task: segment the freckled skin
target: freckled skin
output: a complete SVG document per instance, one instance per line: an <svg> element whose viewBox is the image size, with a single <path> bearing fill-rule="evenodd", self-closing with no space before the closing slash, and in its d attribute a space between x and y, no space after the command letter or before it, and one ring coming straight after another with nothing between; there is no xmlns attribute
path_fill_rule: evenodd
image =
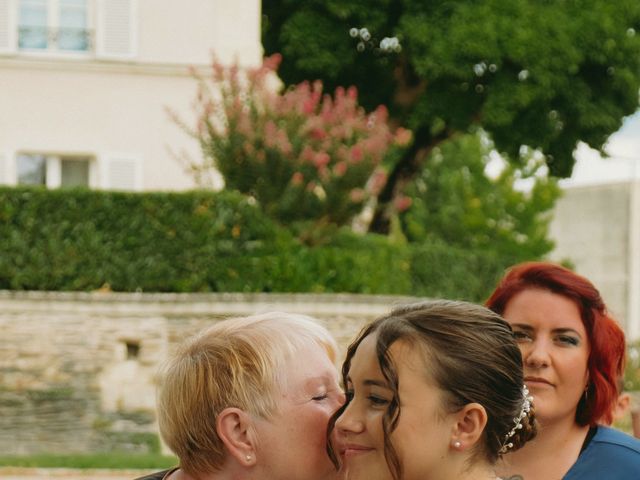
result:
<svg viewBox="0 0 640 480"><path fill-rule="evenodd" d="M454 417L445 413L442 389L426 381L421 354L401 341L391 346L389 351L396 367L400 381L399 395L402 409L398 426L390 436L404 470L403 478L407 480L457 478L446 473L451 466L450 440ZM386 384L375 354L375 336L371 335L363 340L351 361L348 390L354 394L347 408L337 421L336 426L342 436L341 441L355 447L345 453L345 463L349 480L391 480L392 476L384 455L384 442L382 419L392 395L391 390L377 384Z"/></svg>
<svg viewBox="0 0 640 480"><path fill-rule="evenodd" d="M280 409L270 419L256 419L256 431L259 441L256 456L265 466L265 478L272 480L337 480L341 477L336 471L326 452L326 435L329 418L344 403L344 395L338 383L338 372L324 351L319 346L313 345L302 351L288 364L282 376L287 380L276 402Z"/></svg>
<svg viewBox="0 0 640 480"><path fill-rule="evenodd" d="M563 296L541 289L528 289L517 294L509 301L502 316L511 324L523 357L525 381L533 397L538 421L542 424L564 418L574 419L578 403L588 383L588 372L587 365L590 348L587 334L581 319L578 307L573 301ZM548 384L542 381L533 381L532 379L547 380Z"/></svg>

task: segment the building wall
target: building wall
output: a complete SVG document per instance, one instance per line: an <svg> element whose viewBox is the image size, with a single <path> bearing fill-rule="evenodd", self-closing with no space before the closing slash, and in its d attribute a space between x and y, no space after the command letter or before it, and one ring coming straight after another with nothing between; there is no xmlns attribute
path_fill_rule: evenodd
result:
<svg viewBox="0 0 640 480"><path fill-rule="evenodd" d="M223 318L269 311L301 312L316 317L333 333L343 350L366 322L388 311L391 306L408 298L358 295L252 294L143 294L8 292L0 292L0 429L0 452L7 454L90 452L119 450L147 452L158 440L154 409L155 397L154 376L158 366L177 343L197 330ZM131 348L138 346L137 355L131 355Z"/></svg>
<svg viewBox="0 0 640 480"><path fill-rule="evenodd" d="M196 162L203 160L197 143L170 119L166 107L171 108L189 123L195 119L191 106L196 90L196 82L187 74L191 66L206 72L213 55L226 64L236 61L245 67L259 64L262 54L260 39L260 0L186 0L178 2L167 0L117 0L121 4L131 6L131 29L117 33L125 46L116 55L106 41L100 13L107 3L102 0L90 0L90 26L93 30L93 48L88 52L74 53L18 50L15 33L10 47L0 50L0 184L16 184L16 154L35 153L58 155L83 155L91 158L90 183L91 188L113 188L131 190L182 190L196 185L177 157L186 154ZM13 15L8 29L16 33L18 0L0 2L0 25L6 23L7 12ZM113 168L114 162L125 162L125 172ZM112 28L119 28L119 21L112 21Z"/></svg>
<svg viewBox="0 0 640 480"><path fill-rule="evenodd" d="M550 227L550 236L557 243L551 257L555 261L569 261L576 271L590 279L600 291L611 312L624 328L630 340L640 338L640 293L638 288L640 243L638 232L640 225L640 211L638 199L640 180L565 188L563 197L557 202L554 218Z"/></svg>
<svg viewBox="0 0 640 480"><path fill-rule="evenodd" d="M107 177L99 175L110 158L119 158L134 161L140 170L134 183L137 189L151 190L166 189L185 189L193 186L192 180L185 172L182 164L170 155L170 149L177 153L187 151L196 159L200 157L197 144L170 119L164 108L171 107L182 112L186 119L190 113L187 107L195 94L194 81L183 72L175 70L169 74L159 73L147 68L134 73L130 67L120 68L95 64L91 70L87 64L77 71L60 62L49 64L23 64L16 68L2 70L0 77L0 126L0 145L6 159L13 159L18 152L35 152L68 154L84 154L95 158L95 188L120 187L108 183ZM4 176L8 183L15 183L16 163L9 160L5 162Z"/></svg>

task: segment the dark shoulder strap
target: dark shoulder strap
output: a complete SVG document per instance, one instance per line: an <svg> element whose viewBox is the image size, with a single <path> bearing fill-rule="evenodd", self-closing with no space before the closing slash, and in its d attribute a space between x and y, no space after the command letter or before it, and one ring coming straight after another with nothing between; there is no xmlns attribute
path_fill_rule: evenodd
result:
<svg viewBox="0 0 640 480"><path fill-rule="evenodd" d="M581 447L579 455L583 454L582 453L588 446L597 432L597 426L592 426L589 430Z"/></svg>

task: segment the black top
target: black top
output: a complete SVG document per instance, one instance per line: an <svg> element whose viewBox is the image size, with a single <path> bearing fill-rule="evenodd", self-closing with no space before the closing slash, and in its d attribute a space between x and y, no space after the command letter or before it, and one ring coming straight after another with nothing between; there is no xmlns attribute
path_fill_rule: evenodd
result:
<svg viewBox="0 0 640 480"><path fill-rule="evenodd" d="M175 472L178 468L179 467L174 467L174 468L158 472L153 473L136 479L134 480L164 480L171 473Z"/></svg>

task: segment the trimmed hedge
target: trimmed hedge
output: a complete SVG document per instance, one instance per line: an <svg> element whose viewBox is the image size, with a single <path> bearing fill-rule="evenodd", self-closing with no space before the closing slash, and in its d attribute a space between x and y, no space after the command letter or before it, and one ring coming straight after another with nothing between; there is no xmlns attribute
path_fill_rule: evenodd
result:
<svg viewBox="0 0 640 480"><path fill-rule="evenodd" d="M312 248L303 247L286 231L267 218L244 196L231 192L196 191L181 193L130 193L81 190L49 190L37 188L0 188L0 289L27 290L73 290L84 291L107 287L115 291L202 292L210 291L229 292L323 292L402 293L409 289L409 278L397 264L408 264L406 252L398 251L385 238L367 238L349 247L334 245ZM356 236L342 232L340 236Z"/></svg>
<svg viewBox="0 0 640 480"><path fill-rule="evenodd" d="M441 241L431 241L425 243L412 245L411 252L412 295L473 301L483 303L493 290L504 273L505 269L520 260L498 255L495 251L484 251L480 250L470 251L456 247L452 247Z"/></svg>
<svg viewBox="0 0 640 480"><path fill-rule="evenodd" d="M287 231L270 220L246 197L232 192L132 193L77 190L52 190L24 188L0 188L0 289L25 290L64 290L87 291L103 288L120 291L190 292L339 292L412 295L455 298L479 301L484 299L506 265L493 255L456 249L441 243L419 244L394 244L386 237L375 235L358 236L347 229L337 231L329 244L313 247L304 246Z"/></svg>
<svg viewBox="0 0 640 480"><path fill-rule="evenodd" d="M220 290L224 287L230 262L234 257L248 255L272 245L277 233L276 228L241 196L225 193L216 196L206 192L193 192L186 194L157 193L139 194L77 190L22 189L0 189L0 288L50 290L92 290L108 285L116 291L189 291Z"/></svg>

